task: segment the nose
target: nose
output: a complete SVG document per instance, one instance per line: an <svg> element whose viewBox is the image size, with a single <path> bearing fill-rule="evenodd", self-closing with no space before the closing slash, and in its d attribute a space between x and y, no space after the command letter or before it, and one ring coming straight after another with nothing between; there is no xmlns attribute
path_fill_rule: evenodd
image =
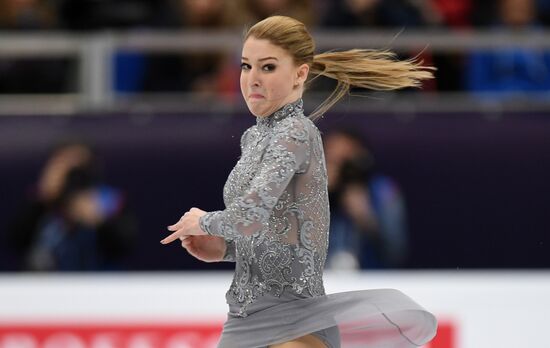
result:
<svg viewBox="0 0 550 348"><path fill-rule="evenodd" d="M257 71L257 69L252 68L249 73L249 83L251 87L259 87L261 86L260 75Z"/></svg>

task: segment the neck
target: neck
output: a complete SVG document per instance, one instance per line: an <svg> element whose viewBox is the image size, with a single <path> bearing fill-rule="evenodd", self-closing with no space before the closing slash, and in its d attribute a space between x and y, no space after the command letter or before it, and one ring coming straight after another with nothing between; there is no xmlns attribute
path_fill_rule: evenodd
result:
<svg viewBox="0 0 550 348"><path fill-rule="evenodd" d="M301 98L300 98L284 105L276 111L270 115L266 117L257 117L257 125L264 127L270 128L276 124L280 121L287 118L287 117L291 117L303 115L303 102Z"/></svg>

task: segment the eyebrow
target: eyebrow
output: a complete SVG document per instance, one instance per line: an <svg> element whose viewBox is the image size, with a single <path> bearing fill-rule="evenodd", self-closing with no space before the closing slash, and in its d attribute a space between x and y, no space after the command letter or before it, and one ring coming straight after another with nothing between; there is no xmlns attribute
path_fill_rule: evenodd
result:
<svg viewBox="0 0 550 348"><path fill-rule="evenodd" d="M259 61L263 61L271 59L278 60L276 57L267 57L259 59ZM248 58L244 57L242 57L242 60L248 60Z"/></svg>

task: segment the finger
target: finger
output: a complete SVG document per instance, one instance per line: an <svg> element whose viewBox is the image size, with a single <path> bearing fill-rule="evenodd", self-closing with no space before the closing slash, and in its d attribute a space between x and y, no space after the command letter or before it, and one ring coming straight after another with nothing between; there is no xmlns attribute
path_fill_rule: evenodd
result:
<svg viewBox="0 0 550 348"><path fill-rule="evenodd" d="M180 230L178 230L167 237L161 241L162 244L166 244L170 243L179 238L180 235L182 231Z"/></svg>
<svg viewBox="0 0 550 348"><path fill-rule="evenodd" d="M187 239L181 242L182 247L188 251L190 251L193 247L194 244L192 240L191 239Z"/></svg>
<svg viewBox="0 0 550 348"><path fill-rule="evenodd" d="M179 220L174 224L167 227L168 230L174 231L183 227L183 224L185 219L189 214L189 212L186 212L185 214L181 216Z"/></svg>
<svg viewBox="0 0 550 348"><path fill-rule="evenodd" d="M181 229L183 226L183 220L181 220L176 223L172 225L168 226L167 225L167 229L171 231L175 231Z"/></svg>

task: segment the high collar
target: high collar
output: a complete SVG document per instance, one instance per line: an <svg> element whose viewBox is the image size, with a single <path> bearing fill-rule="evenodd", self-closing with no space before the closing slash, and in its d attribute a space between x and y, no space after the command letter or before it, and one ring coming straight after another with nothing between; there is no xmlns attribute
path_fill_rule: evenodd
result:
<svg viewBox="0 0 550 348"><path fill-rule="evenodd" d="M301 97L292 103L288 103L272 114L266 117L257 117L257 125L262 128L266 127L271 128L280 121L289 117L295 117L293 116L303 115L303 101Z"/></svg>

